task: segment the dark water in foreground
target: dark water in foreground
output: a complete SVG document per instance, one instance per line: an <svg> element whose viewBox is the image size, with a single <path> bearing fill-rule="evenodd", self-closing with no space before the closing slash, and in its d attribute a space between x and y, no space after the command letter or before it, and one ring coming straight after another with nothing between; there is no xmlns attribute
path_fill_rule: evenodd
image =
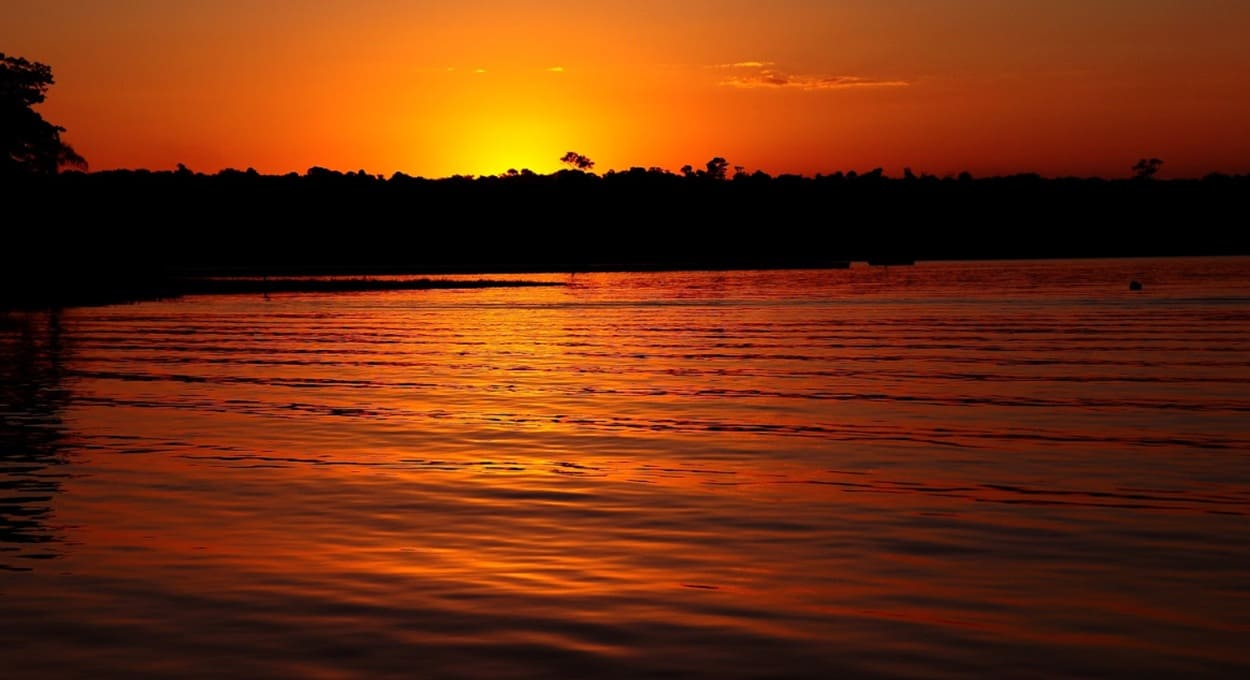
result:
<svg viewBox="0 0 1250 680"><path fill-rule="evenodd" d="M1250 669L1250 259L941 264L846 271L578 275L568 288L202 298L0 319L0 677L872 677L1241 676Z"/></svg>

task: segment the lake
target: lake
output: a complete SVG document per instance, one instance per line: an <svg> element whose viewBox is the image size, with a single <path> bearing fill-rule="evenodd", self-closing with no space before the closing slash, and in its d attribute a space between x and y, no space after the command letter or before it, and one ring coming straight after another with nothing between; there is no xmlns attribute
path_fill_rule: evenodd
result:
<svg viewBox="0 0 1250 680"><path fill-rule="evenodd" d="M6 678L84 677L519 678L1141 677L1170 676L1245 677L1250 666L1250 258L950 263L827 271L629 273L523 276L569 284L543 288L203 297L0 318L0 611L4 612L0 672Z"/></svg>

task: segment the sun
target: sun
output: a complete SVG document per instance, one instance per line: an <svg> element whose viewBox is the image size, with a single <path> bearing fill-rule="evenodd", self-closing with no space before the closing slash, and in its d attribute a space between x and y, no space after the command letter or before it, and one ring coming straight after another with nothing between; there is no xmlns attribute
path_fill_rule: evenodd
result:
<svg viewBox="0 0 1250 680"><path fill-rule="evenodd" d="M561 169L560 158L570 149L584 150L593 156L596 152L595 137L602 137L602 124L595 98L572 87L568 73L536 68L490 69L481 74L454 72L437 74L445 95L436 102L427 102L421 125L409 129L415 154L420 154L421 164L448 175L496 175L527 169L543 175Z"/></svg>
<svg viewBox="0 0 1250 680"><path fill-rule="evenodd" d="M486 112L481 114L447 121L439 126L440 133L412 141L414 165L431 168L432 176L445 177L455 175L488 176L505 174L512 170L528 170L541 174L549 174L563 167L559 159L570 149L578 146L577 141L581 136L570 132L570 126L537 116L519 116Z"/></svg>
<svg viewBox="0 0 1250 680"><path fill-rule="evenodd" d="M513 170L527 169L544 175L561 168L560 158L570 143L564 126L534 118L519 118L515 116L489 117L466 131L464 143L458 150L457 166L478 175L498 175Z"/></svg>

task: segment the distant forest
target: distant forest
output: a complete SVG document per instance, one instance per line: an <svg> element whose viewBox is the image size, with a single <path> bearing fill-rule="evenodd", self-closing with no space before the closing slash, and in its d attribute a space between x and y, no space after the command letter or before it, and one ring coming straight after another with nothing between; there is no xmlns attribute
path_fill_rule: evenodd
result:
<svg viewBox="0 0 1250 680"><path fill-rule="evenodd" d="M837 261L887 257L934 259L1225 254L1250 253L1250 176L1212 175L1200 180L1156 180L1147 168L1132 180L1048 179L1030 174L988 178L916 176L889 178L879 170L806 176L729 173L724 160L714 159L706 169L681 173L639 168L597 175L571 168L547 176L524 172L474 178L423 179L400 174L387 177L314 168L302 175L267 176L248 170L205 175L186 170L79 172L7 178L6 265L23 269L63 259L132 267L236 269L260 273L292 271L558 271L629 267L743 267L826 266Z"/></svg>
<svg viewBox="0 0 1250 680"><path fill-rule="evenodd" d="M234 169L207 176L186 170L77 172L5 178L5 224L0 296L13 304L46 304L61 301L138 299L158 295L170 282L184 276L579 271L612 269L829 267L851 259L947 259L1250 254L1250 176L1213 175L1200 180L1157 180L1142 171L1136 179L1047 179L1030 174L988 178L914 176L890 179L880 171L804 176L729 173L717 158L704 170L675 173L649 168L595 175L575 168L548 175L520 172L499 176L429 180L398 174L388 178L314 168L302 175L269 176Z"/></svg>

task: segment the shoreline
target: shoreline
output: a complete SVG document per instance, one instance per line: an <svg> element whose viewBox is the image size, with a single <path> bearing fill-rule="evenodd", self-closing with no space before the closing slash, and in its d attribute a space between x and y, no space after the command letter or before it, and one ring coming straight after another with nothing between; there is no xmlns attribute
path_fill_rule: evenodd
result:
<svg viewBox="0 0 1250 680"><path fill-rule="evenodd" d="M677 262L569 264L538 263L508 266L395 266L391 265L357 266L237 266L188 268L179 275L155 275L150 279L132 278L113 282L97 271L92 276L53 277L43 280L27 279L0 292L0 313L137 303L209 295L256 295L306 293L352 293L398 291L506 288L562 287L570 281L440 278L429 277L560 275L641 272L828 270L952 262L994 262L1011 263L1037 261L1090 260L1163 260L1187 258L1240 258L1250 254L1208 254L979 258L924 258L901 265L881 263L875 264L859 259L817 263L803 262L737 263ZM402 279L369 277L421 277Z"/></svg>
<svg viewBox="0 0 1250 680"><path fill-rule="evenodd" d="M406 280L384 279L374 279L361 277L343 278L286 278L224 277L186 279L181 282L182 296L199 295L234 295L285 293L334 293L423 290L546 287L565 286L560 282L526 281L511 281L484 279L470 280L455 280L423 278Z"/></svg>
<svg viewBox="0 0 1250 680"><path fill-rule="evenodd" d="M132 283L122 287L66 292L61 290L0 301L0 312L25 311L104 306L155 301L176 300L193 296L220 295L258 295L304 293L344 293L389 291L553 287L568 285L560 282L490 280L442 280L425 278L410 280L383 280L363 278L331 279L287 278L187 278L152 281L148 285Z"/></svg>

